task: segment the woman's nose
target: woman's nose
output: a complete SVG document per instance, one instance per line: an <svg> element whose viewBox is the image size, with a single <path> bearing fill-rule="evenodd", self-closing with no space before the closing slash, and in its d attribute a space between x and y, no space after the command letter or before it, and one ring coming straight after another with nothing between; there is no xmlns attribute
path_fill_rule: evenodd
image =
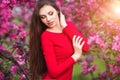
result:
<svg viewBox="0 0 120 80"><path fill-rule="evenodd" d="M50 17L48 15L47 17L47 21L50 21Z"/></svg>

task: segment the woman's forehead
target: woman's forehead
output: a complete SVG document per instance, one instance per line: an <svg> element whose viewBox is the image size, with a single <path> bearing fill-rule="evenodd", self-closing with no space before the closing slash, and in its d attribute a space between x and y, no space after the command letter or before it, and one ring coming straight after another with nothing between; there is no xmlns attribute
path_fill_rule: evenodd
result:
<svg viewBox="0 0 120 80"><path fill-rule="evenodd" d="M40 7L39 14L42 15L48 13L50 11L55 11L55 8L50 5L44 5L41 9Z"/></svg>

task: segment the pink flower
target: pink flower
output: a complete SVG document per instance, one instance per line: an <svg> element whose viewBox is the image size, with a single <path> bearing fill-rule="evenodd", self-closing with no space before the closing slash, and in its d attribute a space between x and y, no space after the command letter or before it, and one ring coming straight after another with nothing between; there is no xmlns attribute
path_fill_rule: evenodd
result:
<svg viewBox="0 0 120 80"><path fill-rule="evenodd" d="M87 68L88 64L86 61L83 61L81 64L82 67Z"/></svg>
<svg viewBox="0 0 120 80"><path fill-rule="evenodd" d="M12 29L19 30L19 26L15 25L17 24L11 23L9 24L14 28Z"/></svg>
<svg viewBox="0 0 120 80"><path fill-rule="evenodd" d="M112 70L114 66L114 64L109 64L109 66Z"/></svg>
<svg viewBox="0 0 120 80"><path fill-rule="evenodd" d="M57 6L61 7L61 2L58 0L56 2Z"/></svg>
<svg viewBox="0 0 120 80"><path fill-rule="evenodd" d="M12 33L11 34L11 38L14 40L18 40L18 36L16 34Z"/></svg>
<svg viewBox="0 0 120 80"><path fill-rule="evenodd" d="M103 22L100 26L102 28L106 27L105 26L105 23L107 22Z"/></svg>
<svg viewBox="0 0 120 80"><path fill-rule="evenodd" d="M24 65L25 64L25 60L21 58L21 59L18 60L18 62L20 65Z"/></svg>
<svg viewBox="0 0 120 80"><path fill-rule="evenodd" d="M23 51L22 53L20 49L17 49L17 53L18 55L22 55L23 53Z"/></svg>
<svg viewBox="0 0 120 80"><path fill-rule="evenodd" d="M21 55L16 55L15 58L20 65L24 65L25 64L25 60L23 59Z"/></svg>
<svg viewBox="0 0 120 80"><path fill-rule="evenodd" d="M120 56L117 56L116 59L117 62L120 62Z"/></svg>
<svg viewBox="0 0 120 80"><path fill-rule="evenodd" d="M88 69L88 72L92 72L96 70L97 70L97 66L96 65L92 65L94 66L90 66Z"/></svg>
<svg viewBox="0 0 120 80"><path fill-rule="evenodd" d="M94 40L95 42L95 36L90 36L88 40L88 41L89 46Z"/></svg>
<svg viewBox="0 0 120 80"><path fill-rule="evenodd" d="M24 70L26 72L30 69L27 67L25 67Z"/></svg>
<svg viewBox="0 0 120 80"><path fill-rule="evenodd" d="M100 44L104 44L104 41L98 36L100 35L96 35L96 40L95 41L96 43L102 45Z"/></svg>
<svg viewBox="0 0 120 80"><path fill-rule="evenodd" d="M21 38L25 38L27 34L26 31L25 32L24 30L20 32L19 35Z"/></svg>
<svg viewBox="0 0 120 80"><path fill-rule="evenodd" d="M120 37L118 36L113 36L112 49L120 52Z"/></svg>
<svg viewBox="0 0 120 80"><path fill-rule="evenodd" d="M57 0L61 3L64 1L62 0Z"/></svg>
<svg viewBox="0 0 120 80"><path fill-rule="evenodd" d="M5 76L4 75L1 71L0 73L0 80L4 80Z"/></svg>
<svg viewBox="0 0 120 80"><path fill-rule="evenodd" d="M3 51L4 50L4 46L0 45L0 51Z"/></svg>
<svg viewBox="0 0 120 80"><path fill-rule="evenodd" d="M81 72L82 75L84 75L88 74L88 70L87 69L83 69Z"/></svg>
<svg viewBox="0 0 120 80"><path fill-rule="evenodd" d="M21 74L20 76L20 80L24 80L26 78L24 74Z"/></svg>
<svg viewBox="0 0 120 80"><path fill-rule="evenodd" d="M117 75L120 74L120 67L118 66L114 66L113 70L113 74Z"/></svg>
<svg viewBox="0 0 120 80"><path fill-rule="evenodd" d="M11 2L8 0L2 0L2 3L7 4Z"/></svg>
<svg viewBox="0 0 120 80"><path fill-rule="evenodd" d="M8 28L8 22L4 22L1 24L0 31L0 35L3 35L7 33L9 29Z"/></svg>
<svg viewBox="0 0 120 80"><path fill-rule="evenodd" d="M8 20L12 15L11 9L7 7L8 8L3 9L2 13L2 17L3 17L5 21L10 22Z"/></svg>
<svg viewBox="0 0 120 80"><path fill-rule="evenodd" d="M13 75L17 73L16 72L18 68L19 67L15 65L11 67L11 72Z"/></svg>
<svg viewBox="0 0 120 80"><path fill-rule="evenodd" d="M101 79L104 79L106 77L107 73L108 72L104 71L100 74Z"/></svg>
<svg viewBox="0 0 120 80"><path fill-rule="evenodd" d="M2 3L0 3L0 8L4 8L6 6Z"/></svg>

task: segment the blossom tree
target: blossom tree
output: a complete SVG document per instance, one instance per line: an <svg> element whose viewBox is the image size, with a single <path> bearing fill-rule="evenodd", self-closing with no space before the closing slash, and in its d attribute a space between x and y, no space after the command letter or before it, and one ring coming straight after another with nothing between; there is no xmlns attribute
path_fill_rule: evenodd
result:
<svg viewBox="0 0 120 80"><path fill-rule="evenodd" d="M0 80L19 80L17 79L24 80L29 80L29 75L30 77L29 70L29 65L28 63L29 59L28 54L29 56L28 47L28 43L27 38L28 32L26 28L28 25L29 20L32 13L31 13L35 3L35 0L0 0L0 33Z"/></svg>
<svg viewBox="0 0 120 80"><path fill-rule="evenodd" d="M84 56L81 60L80 66L82 67L81 74L79 75L85 75L90 74L92 79L93 80L114 80L114 79L118 80L120 77L120 42L119 44L120 38L120 32L119 34L120 28L120 16L119 18L120 10L120 1L118 0L54 0L66 16L68 21L69 20L73 20L76 25L79 31L88 37L88 43L90 47L89 53L83 53ZM0 80L30 80L29 63L29 48L28 41L29 37L28 28L29 22L33 9L34 6L36 2L35 0L0 0L0 11L1 9L0 16ZM100 71L99 70L99 65L94 62L98 59L103 62L103 64L104 68ZM96 75L97 72L97 77Z"/></svg>
<svg viewBox="0 0 120 80"><path fill-rule="evenodd" d="M88 37L88 43L90 47L89 54L85 54L86 56L82 61L81 65L83 68L80 72L84 75L88 75L86 74L90 73L92 77L92 80L108 80L119 79L120 75L120 36L120 32L119 34L120 28L120 15L119 17L120 11L120 1L118 0L65 0L67 1L63 1L62 4L58 1L57 3L61 8L61 9L66 15L68 20L73 20L76 24L77 27L81 33L82 33ZM94 64L94 63L96 59L98 59L102 60L105 67L102 71L98 73L97 77L94 76L94 74L100 67L96 64ZM62 5L63 4L65 5Z"/></svg>

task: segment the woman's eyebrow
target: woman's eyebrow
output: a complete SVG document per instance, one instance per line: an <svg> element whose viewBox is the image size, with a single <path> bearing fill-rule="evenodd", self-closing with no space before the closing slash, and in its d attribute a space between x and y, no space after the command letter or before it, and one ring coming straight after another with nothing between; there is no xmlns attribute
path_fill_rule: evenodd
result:
<svg viewBox="0 0 120 80"><path fill-rule="evenodd" d="M51 10L46 13L49 14L49 13L54 11ZM44 13L43 15L39 15L41 16L45 16Z"/></svg>
<svg viewBox="0 0 120 80"><path fill-rule="evenodd" d="M46 15L40 15L41 17Z"/></svg>

